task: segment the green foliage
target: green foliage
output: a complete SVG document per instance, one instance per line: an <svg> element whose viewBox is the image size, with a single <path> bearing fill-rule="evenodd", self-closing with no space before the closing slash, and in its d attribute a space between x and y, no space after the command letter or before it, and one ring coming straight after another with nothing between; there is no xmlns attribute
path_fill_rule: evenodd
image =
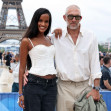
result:
<svg viewBox="0 0 111 111"><path fill-rule="evenodd" d="M102 45L98 45L99 49L99 51L103 52L111 52L111 49L108 51L108 48L104 48Z"/></svg>

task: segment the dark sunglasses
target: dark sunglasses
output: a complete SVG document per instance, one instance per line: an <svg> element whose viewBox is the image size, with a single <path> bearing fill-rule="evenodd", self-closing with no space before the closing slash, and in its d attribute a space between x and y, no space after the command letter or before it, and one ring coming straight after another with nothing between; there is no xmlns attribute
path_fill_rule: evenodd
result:
<svg viewBox="0 0 111 111"><path fill-rule="evenodd" d="M67 17L69 20L73 20L74 16L76 20L79 20L83 17L79 15L67 15Z"/></svg>

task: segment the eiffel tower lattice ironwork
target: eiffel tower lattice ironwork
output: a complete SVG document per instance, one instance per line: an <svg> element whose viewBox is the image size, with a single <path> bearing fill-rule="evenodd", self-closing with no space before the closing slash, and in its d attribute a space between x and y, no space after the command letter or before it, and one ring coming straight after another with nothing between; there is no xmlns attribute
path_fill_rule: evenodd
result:
<svg viewBox="0 0 111 111"><path fill-rule="evenodd" d="M3 3L0 16L0 42L1 42L8 39L15 39L20 40L24 34L25 30L26 32L27 27L24 15L22 8L21 3L23 0L2 0ZM15 26L9 25L7 29L6 22L7 22L8 10L10 9L15 9L17 13L17 16L18 26Z"/></svg>

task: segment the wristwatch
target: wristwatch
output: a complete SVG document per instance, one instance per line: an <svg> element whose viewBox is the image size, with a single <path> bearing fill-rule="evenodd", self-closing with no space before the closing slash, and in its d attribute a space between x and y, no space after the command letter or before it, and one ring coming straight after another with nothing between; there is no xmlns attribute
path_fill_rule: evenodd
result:
<svg viewBox="0 0 111 111"><path fill-rule="evenodd" d="M95 86L92 88L98 91L100 90L100 87L99 86Z"/></svg>

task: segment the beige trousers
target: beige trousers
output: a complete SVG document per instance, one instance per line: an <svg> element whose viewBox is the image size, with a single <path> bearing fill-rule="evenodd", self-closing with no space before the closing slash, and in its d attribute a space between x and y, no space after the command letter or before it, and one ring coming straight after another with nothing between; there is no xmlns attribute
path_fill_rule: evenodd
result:
<svg viewBox="0 0 111 111"><path fill-rule="evenodd" d="M59 79L58 82L58 86L57 84L58 89L57 100L57 104L56 111L74 111L74 103L78 98L78 97L84 93L85 91L89 91L93 88L92 87L88 85L89 80L88 80L81 82L75 82L63 81Z"/></svg>

